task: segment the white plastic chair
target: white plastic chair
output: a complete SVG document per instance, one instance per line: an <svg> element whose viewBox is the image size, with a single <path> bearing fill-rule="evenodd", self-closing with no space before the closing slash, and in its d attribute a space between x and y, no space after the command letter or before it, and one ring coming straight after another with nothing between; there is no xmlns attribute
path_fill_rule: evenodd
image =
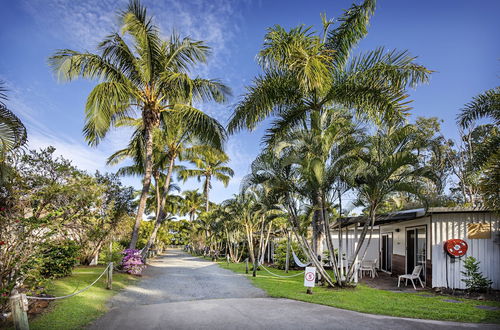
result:
<svg viewBox="0 0 500 330"><path fill-rule="evenodd" d="M401 279L405 279L405 285L407 285L407 281L410 280L411 280L412 283L415 290L416 290L416 287L414 281L416 279L418 279L423 289L424 287L424 286L420 278L420 274L423 268L423 266L421 265L419 265L415 267L412 273L413 274L407 274L398 276L398 287L400 287L400 283Z"/></svg>
<svg viewBox="0 0 500 330"><path fill-rule="evenodd" d="M373 260L364 260L361 264L360 269L359 267L360 274L361 279L364 271L369 272L371 277L374 278L377 276L376 267L377 259Z"/></svg>

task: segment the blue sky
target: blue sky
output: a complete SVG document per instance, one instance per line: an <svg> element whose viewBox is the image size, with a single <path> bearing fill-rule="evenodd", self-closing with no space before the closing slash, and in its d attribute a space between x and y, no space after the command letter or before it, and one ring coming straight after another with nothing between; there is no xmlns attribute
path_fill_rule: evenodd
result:
<svg viewBox="0 0 500 330"><path fill-rule="evenodd" d="M0 0L0 79L7 82L10 96L9 107L21 117L28 127L30 147L37 148L54 145L60 154L72 160L75 165L87 170L116 171L116 167L105 167L105 158L128 142L129 132L122 130L113 131L105 142L95 148L88 147L82 138L83 111L86 98L94 83L81 80L67 84L57 83L47 65L47 58L57 49L65 48L93 51L101 38L116 29L115 12L126 7L127 0ZM435 71L429 83L411 92L413 103L412 118L419 116L436 116L444 120L443 132L446 137L456 138L458 134L454 119L459 109L475 95L499 84L500 45L498 41L500 1L492 0L472 1L466 0L414 1L380 0L367 37L355 51L360 52L382 46L389 48L406 49L418 57L418 62ZM259 70L254 58L262 44L266 28L278 24L288 28L300 24L320 26L319 13L326 12L329 17L336 17L351 4L352 0L306 1L290 0L286 1L158 0L143 0L166 36L174 27L179 33L206 41L214 50L208 66L196 68L198 73L211 78L219 78L233 88L234 96L228 105L207 104L201 108L226 124L233 105ZM211 194L214 201L222 201L238 191L241 178L246 174L250 163L259 151L261 137L265 128L264 123L256 131L237 134L228 141L227 150L236 173L228 188L216 183ZM126 177L125 183L137 186L140 180ZM194 180L187 183L186 188L198 187L198 183Z"/></svg>

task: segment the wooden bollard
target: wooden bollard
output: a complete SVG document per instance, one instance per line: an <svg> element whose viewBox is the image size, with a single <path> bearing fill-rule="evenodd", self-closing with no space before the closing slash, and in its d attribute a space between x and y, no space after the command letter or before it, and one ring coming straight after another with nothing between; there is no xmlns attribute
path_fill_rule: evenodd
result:
<svg viewBox="0 0 500 330"><path fill-rule="evenodd" d="M12 315L14 326L16 330L29 330L28 316L27 315L28 305L26 295L17 293L17 290L13 290L10 297L10 302Z"/></svg>
<svg viewBox="0 0 500 330"><path fill-rule="evenodd" d="M247 275L249 272L248 258L245 259L246 266L245 271Z"/></svg>
<svg viewBox="0 0 500 330"><path fill-rule="evenodd" d="M107 273L107 283L106 287L109 291L110 290L112 289L112 285L113 267L113 262L110 262L108 266Z"/></svg>

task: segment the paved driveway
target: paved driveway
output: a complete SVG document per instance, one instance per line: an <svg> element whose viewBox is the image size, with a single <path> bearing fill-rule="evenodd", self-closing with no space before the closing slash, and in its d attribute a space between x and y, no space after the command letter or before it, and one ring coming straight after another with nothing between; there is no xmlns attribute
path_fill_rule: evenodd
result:
<svg viewBox="0 0 500 330"><path fill-rule="evenodd" d="M330 307L285 299L268 298L263 291L253 286L245 277L219 267L214 263L198 258L193 257L179 250L170 250L167 254L153 261L146 271L142 280L113 297L110 303L110 311L91 325L90 329L235 329L451 329L471 327L484 329L493 328L482 325L408 319L364 314Z"/></svg>

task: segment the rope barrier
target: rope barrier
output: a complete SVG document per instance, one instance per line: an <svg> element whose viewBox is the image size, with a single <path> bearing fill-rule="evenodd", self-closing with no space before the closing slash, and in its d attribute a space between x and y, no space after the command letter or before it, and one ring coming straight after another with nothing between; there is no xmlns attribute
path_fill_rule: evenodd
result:
<svg viewBox="0 0 500 330"><path fill-rule="evenodd" d="M299 273L292 275L285 276L283 275L279 275L272 272L265 267L261 264L259 266L261 267L269 273L274 276L284 278L288 278L295 277L301 275L305 273L305 271L303 271Z"/></svg>
<svg viewBox="0 0 500 330"><path fill-rule="evenodd" d="M31 296L27 296L25 297L29 299L44 300L54 300L68 298L74 296L87 290L95 284L106 272L111 265L111 262L104 270L96 280L86 287L76 292L65 296L55 297L41 297Z"/></svg>

